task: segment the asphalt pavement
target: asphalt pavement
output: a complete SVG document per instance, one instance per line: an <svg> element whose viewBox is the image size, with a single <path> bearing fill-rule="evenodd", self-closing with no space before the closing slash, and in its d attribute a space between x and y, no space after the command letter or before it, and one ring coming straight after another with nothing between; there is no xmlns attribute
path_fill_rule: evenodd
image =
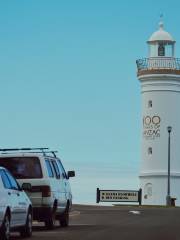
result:
<svg viewBox="0 0 180 240"><path fill-rule="evenodd" d="M58 226L58 221L56 227L53 231L46 230L43 224L34 223L32 240L49 239L72 240L116 240L114 239L123 240L180 240L180 208L145 207L131 206L116 206L112 207L96 206L74 205L71 213L70 222L70 226L67 228L62 228ZM14 234L11 238L12 240L16 240L20 239L18 235Z"/></svg>

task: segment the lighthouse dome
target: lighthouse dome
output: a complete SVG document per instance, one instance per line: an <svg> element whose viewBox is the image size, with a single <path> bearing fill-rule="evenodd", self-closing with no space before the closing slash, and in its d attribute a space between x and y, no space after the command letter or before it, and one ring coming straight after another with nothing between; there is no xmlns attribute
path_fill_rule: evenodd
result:
<svg viewBox="0 0 180 240"><path fill-rule="evenodd" d="M161 41L174 43L176 41L173 38L168 32L164 31L164 26L163 22L160 22L159 25L159 30L153 33L149 39L148 41L149 43L152 42L157 42Z"/></svg>

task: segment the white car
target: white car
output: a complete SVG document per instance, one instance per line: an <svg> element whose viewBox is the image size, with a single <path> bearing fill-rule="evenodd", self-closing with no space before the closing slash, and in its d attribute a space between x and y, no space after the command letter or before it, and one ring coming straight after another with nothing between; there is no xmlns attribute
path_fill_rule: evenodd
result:
<svg viewBox="0 0 180 240"><path fill-rule="evenodd" d="M0 167L0 239L3 240L8 240L10 235L10 231L12 230L19 231L23 237L30 237L32 234L32 206L30 201L28 197L25 192L21 189L19 185L9 171L2 167Z"/></svg>
<svg viewBox="0 0 180 240"><path fill-rule="evenodd" d="M0 165L5 167L14 175L18 182L27 193L32 203L33 209L33 219L39 221L43 221L48 229L52 229L54 227L56 220L59 220L60 225L64 227L68 226L69 222L69 212L71 208L72 204L72 195L68 178L75 176L75 171L70 171L66 173L60 159L56 157L55 152L51 152L46 150L46 148L34 149L0 149L2 151L6 154L0 154ZM15 151L16 150L22 150L20 151ZM12 150L11 152L7 150Z"/></svg>

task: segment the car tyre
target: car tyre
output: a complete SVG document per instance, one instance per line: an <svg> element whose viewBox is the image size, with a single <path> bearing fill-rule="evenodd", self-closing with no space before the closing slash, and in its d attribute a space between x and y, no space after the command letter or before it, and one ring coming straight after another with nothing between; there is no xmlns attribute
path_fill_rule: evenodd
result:
<svg viewBox="0 0 180 240"><path fill-rule="evenodd" d="M26 221L26 225L23 227L22 227L20 232L21 236L22 237L27 238L32 236L32 213L29 209Z"/></svg>
<svg viewBox="0 0 180 240"><path fill-rule="evenodd" d="M5 218L4 216L4 220L0 231L0 239L3 240L9 240L10 236L10 217L6 212Z"/></svg>
<svg viewBox="0 0 180 240"><path fill-rule="evenodd" d="M45 227L50 230L54 229L56 222L56 207L57 209L56 204L53 208L53 209L50 214L49 218L45 220Z"/></svg>
<svg viewBox="0 0 180 240"><path fill-rule="evenodd" d="M67 204L65 212L60 216L59 220L61 227L68 227L69 225L69 204Z"/></svg>

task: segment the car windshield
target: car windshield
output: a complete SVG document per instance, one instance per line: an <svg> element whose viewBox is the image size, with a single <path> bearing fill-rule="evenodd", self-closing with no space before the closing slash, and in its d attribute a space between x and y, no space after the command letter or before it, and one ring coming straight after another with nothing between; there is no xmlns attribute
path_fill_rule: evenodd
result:
<svg viewBox="0 0 180 240"><path fill-rule="evenodd" d="M2 158L1 156L0 161L0 166L2 166L9 170L14 176L15 178L20 179L32 178L34 179L38 178L42 178L42 172L40 164L39 158L35 157L6 157Z"/></svg>

